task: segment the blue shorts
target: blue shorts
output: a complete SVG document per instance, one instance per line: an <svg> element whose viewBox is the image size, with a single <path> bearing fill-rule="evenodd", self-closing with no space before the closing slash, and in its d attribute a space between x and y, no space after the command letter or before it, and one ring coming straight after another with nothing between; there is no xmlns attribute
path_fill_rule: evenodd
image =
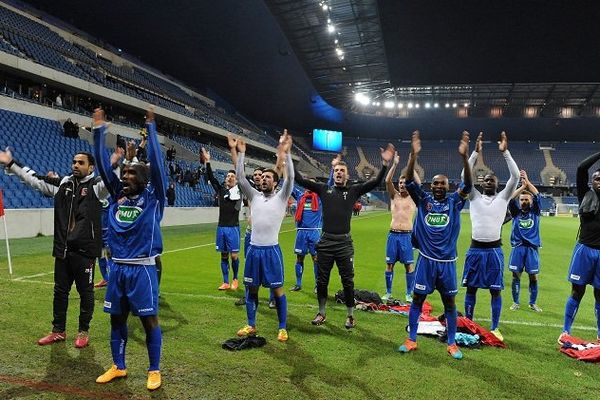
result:
<svg viewBox="0 0 600 400"><path fill-rule="evenodd" d="M411 241L411 233L407 232L394 232L390 231L388 235L386 249L386 264L394 264L397 262L404 264L411 264L414 262L412 242Z"/></svg>
<svg viewBox="0 0 600 400"><path fill-rule="evenodd" d="M467 251L466 255L462 280L462 286L467 287L472 287L486 289L504 290L503 276L504 262L504 256L501 247L491 248L476 248L472 247Z"/></svg>
<svg viewBox="0 0 600 400"><path fill-rule="evenodd" d="M600 250L592 248L577 242L572 257L568 275L568 279L572 284L583 285L591 284L596 289L600 289Z"/></svg>
<svg viewBox="0 0 600 400"><path fill-rule="evenodd" d="M320 230L316 229L298 229L296 239L294 250L295 254L301 255L305 255L309 253L313 256L317 255L316 254L316 245L320 239Z"/></svg>
<svg viewBox="0 0 600 400"><path fill-rule="evenodd" d="M218 226L216 234L216 251L224 253L225 252L239 252L240 248L240 231L239 226L225 227Z"/></svg>
<svg viewBox="0 0 600 400"><path fill-rule="evenodd" d="M270 288L275 288L282 287L284 283L284 269L282 252L279 245L267 246L260 246L252 245L248 251L245 261L244 276L244 284L247 286L262 286Z"/></svg>
<svg viewBox="0 0 600 400"><path fill-rule="evenodd" d="M517 246L512 248L509 261L509 270L518 273L522 273L524 269L529 275L538 274L540 265L539 258L539 252L537 248L529 246Z"/></svg>
<svg viewBox="0 0 600 400"><path fill-rule="evenodd" d="M251 231L252 230L246 230L246 232L244 238L244 258L246 258L247 254L248 251L250 247Z"/></svg>
<svg viewBox="0 0 600 400"><path fill-rule="evenodd" d="M454 296L458 293L456 277L456 261L445 262L435 261L419 255L416 265L415 276L414 293L427 295L432 293L434 290L438 290L442 295Z"/></svg>
<svg viewBox="0 0 600 400"><path fill-rule="evenodd" d="M157 315L158 311L158 282L156 269L156 265L142 265L124 264L113 262L109 276L104 305L104 311L108 313L117 315L124 314L131 311L133 315L140 316L150 316Z"/></svg>

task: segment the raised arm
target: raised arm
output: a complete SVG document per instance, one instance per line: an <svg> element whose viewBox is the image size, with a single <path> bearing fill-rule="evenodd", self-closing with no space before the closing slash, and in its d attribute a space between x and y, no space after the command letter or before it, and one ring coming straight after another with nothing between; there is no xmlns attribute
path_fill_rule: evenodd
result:
<svg viewBox="0 0 600 400"><path fill-rule="evenodd" d="M360 185L359 186L359 196L369 192L377 187L382 181L387 171L387 167L392 161L394 157L395 152L395 148L393 144L389 143L385 149L381 148L380 149L381 156L382 160L382 165L380 170L377 176Z"/></svg>
<svg viewBox="0 0 600 400"><path fill-rule="evenodd" d="M115 199L122 189L122 184L118 176L115 175L112 171L110 158L107 154L105 144L107 130L107 126L104 115L104 111L98 108L94 110L93 119L94 152L96 160L98 171L110 195Z"/></svg>
<svg viewBox="0 0 600 400"><path fill-rule="evenodd" d="M227 136L228 140L228 144L230 151L230 153L234 167L236 166L237 162L237 141L239 140L230 133L229 132Z"/></svg>
<svg viewBox="0 0 600 400"><path fill-rule="evenodd" d="M282 165L286 168L284 173L285 179L281 189L278 195L287 203L288 198L291 196L294 186L294 170L293 161L290 154L292 143L292 139L290 135L288 135L286 129L278 147L278 158L282 158L286 161Z"/></svg>
<svg viewBox="0 0 600 400"><path fill-rule="evenodd" d="M296 183L303 187L320 195L322 189L328 186L322 183L312 181L303 177L301 173L297 170L295 164L293 165L294 171L294 179Z"/></svg>
<svg viewBox="0 0 600 400"><path fill-rule="evenodd" d="M221 190L222 186L215 177L210 163L210 158L211 160L210 154L203 146L200 151L200 162L205 164L206 171L206 175L209 182L217 194Z"/></svg>
<svg viewBox="0 0 600 400"><path fill-rule="evenodd" d="M467 156L469 148L469 134L467 131L463 131L460 144L458 150L463 162L464 175L463 182L463 187L458 189L458 192L461 197L466 198L468 197L471 190L473 181L472 176L472 171L468 161L468 157Z"/></svg>
<svg viewBox="0 0 600 400"><path fill-rule="evenodd" d="M507 200L511 199L514 192L517 187L519 180L519 171L518 167L516 163L512 157L508 149L508 143L506 133L502 131L499 143L499 149L505 159L510 173L510 177L505 187L499 194L499 196Z"/></svg>
<svg viewBox="0 0 600 400"><path fill-rule="evenodd" d="M413 132L411 142L411 151L409 156L407 165L406 170L406 182L407 184L414 180L415 173L414 168L419 154L421 150L420 134L418 130Z"/></svg>
<svg viewBox="0 0 600 400"><path fill-rule="evenodd" d="M523 181L524 185L528 191L532 193L534 196L538 194L539 194L539 190L534 186L528 178L526 171L522 170L520 172L520 176Z"/></svg>
<svg viewBox="0 0 600 400"><path fill-rule="evenodd" d="M394 157L394 159L392 165L387 173L385 180L386 186L387 191L390 198L391 199L393 199L396 194L398 193L393 184L393 177L395 173L397 166L399 162L400 158L397 151L396 150Z"/></svg>
<svg viewBox="0 0 600 400"><path fill-rule="evenodd" d="M164 169L164 158L161 151L156 128L156 123L154 119L154 113L152 109L148 109L146 117L146 127L148 134L148 160L150 163L150 171L151 183L154 189L157 191L156 196L160 204L161 208L164 208L166 203L166 194L167 186L165 180L166 173Z"/></svg>
<svg viewBox="0 0 600 400"><path fill-rule="evenodd" d="M599 160L600 160L600 152L598 152L589 156L585 159L578 165L577 172L577 192L579 203L581 203L586 192L590 190L589 183L589 168Z"/></svg>
<svg viewBox="0 0 600 400"><path fill-rule="evenodd" d="M241 177L245 177L244 163L246 147L246 144L244 140L239 137L236 142L236 152L237 156L236 171L236 176ZM260 193L251 186L250 182L246 179L241 178L238 179L238 183L243 193L248 199L250 203L254 197Z"/></svg>
<svg viewBox="0 0 600 400"><path fill-rule="evenodd" d="M37 174L35 171L28 167L23 166L14 159L9 149L7 147L4 151L0 151L0 163L4 165L6 169L16 175L28 185L48 196L53 196L58 192L58 188L60 184L60 178L47 179Z"/></svg>

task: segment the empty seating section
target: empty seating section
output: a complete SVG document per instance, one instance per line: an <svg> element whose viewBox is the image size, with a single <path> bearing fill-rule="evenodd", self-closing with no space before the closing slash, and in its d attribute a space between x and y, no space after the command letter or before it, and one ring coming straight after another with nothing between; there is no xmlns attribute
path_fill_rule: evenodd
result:
<svg viewBox="0 0 600 400"><path fill-rule="evenodd" d="M93 152L92 146L85 140L63 137L63 128L59 122L0 109L0 147L10 146L14 156L20 163L30 167L40 174L45 174L49 171L56 171L61 177L70 174L70 168L72 157L76 152ZM53 206L53 198L45 196L21 182L15 177L2 172L0 176L0 188L4 191L5 208L47 208ZM176 184L176 206L183 207L213 206L214 191L202 175L197 185L193 188L186 184ZM188 163L179 160L181 168L196 171L200 165L197 161ZM224 181L225 171L217 170L215 174L218 180ZM164 178L170 182L169 176Z"/></svg>
<svg viewBox="0 0 600 400"><path fill-rule="evenodd" d="M117 66L110 61L95 54L95 52L81 45L71 43L49 28L7 8L0 6L0 51L25 58L84 80L89 81L138 99L152 103L172 111L246 137L274 146L277 142L262 132L254 132L252 127L242 119L214 107L189 94L180 87L160 77L135 66Z"/></svg>
<svg viewBox="0 0 600 400"><path fill-rule="evenodd" d="M63 128L59 122L11 112L0 109L0 132L2 132L0 147L10 146L13 152L13 156L23 164L33 168L37 173L45 174L49 171L55 171L61 176L69 174L73 154L79 151L92 152L91 146L84 140L63 137ZM0 176L0 186L4 190L6 208L40 208L53 206L53 199L44 196L39 192L22 183L15 177L8 176L4 172Z"/></svg>
<svg viewBox="0 0 600 400"><path fill-rule="evenodd" d="M592 154L600 151L600 143L591 143L559 143L554 146L556 149L550 152L554 164L566 173L569 184L576 184L576 172L578 164L585 158ZM600 168L600 164L596 164L592 169L593 170Z"/></svg>

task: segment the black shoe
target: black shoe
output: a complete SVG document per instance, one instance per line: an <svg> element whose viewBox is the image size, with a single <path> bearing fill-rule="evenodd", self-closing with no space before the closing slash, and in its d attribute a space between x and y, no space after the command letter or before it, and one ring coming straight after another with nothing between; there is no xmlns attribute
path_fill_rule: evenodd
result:
<svg viewBox="0 0 600 400"><path fill-rule="evenodd" d="M299 291L301 290L301 286L297 285L293 286L290 290L291 291Z"/></svg>
<svg viewBox="0 0 600 400"><path fill-rule="evenodd" d="M349 330L350 329L354 328L356 325L356 324L355 320L353 316L348 316L346 321L345 324L345 328Z"/></svg>
<svg viewBox="0 0 600 400"><path fill-rule="evenodd" d="M275 309L277 306L275 301L269 301L268 307L271 309Z"/></svg>
<svg viewBox="0 0 600 400"><path fill-rule="evenodd" d="M243 297L239 299L234 303L236 306L242 306L246 304L246 300L245 297Z"/></svg>
<svg viewBox="0 0 600 400"><path fill-rule="evenodd" d="M318 326L323 325L326 321L326 316L320 313L317 313L317 314L313 320L311 322L312 325L314 325Z"/></svg>

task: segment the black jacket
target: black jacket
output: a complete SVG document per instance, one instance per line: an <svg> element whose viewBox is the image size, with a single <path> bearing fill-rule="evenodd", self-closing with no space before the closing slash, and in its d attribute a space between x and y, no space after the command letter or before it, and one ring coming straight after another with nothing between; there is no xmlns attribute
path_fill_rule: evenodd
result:
<svg viewBox="0 0 600 400"><path fill-rule="evenodd" d="M62 178L51 178L37 175L34 171L27 167L22 167L14 161L6 167L17 175L29 185L47 195L54 197L54 229L53 256L61 259L66 257L68 251L75 252L90 258L95 258L101 255L102 244L101 217L102 210L99 197L103 198L108 194L100 177L95 177L91 174L80 180L76 180L72 175Z"/></svg>

